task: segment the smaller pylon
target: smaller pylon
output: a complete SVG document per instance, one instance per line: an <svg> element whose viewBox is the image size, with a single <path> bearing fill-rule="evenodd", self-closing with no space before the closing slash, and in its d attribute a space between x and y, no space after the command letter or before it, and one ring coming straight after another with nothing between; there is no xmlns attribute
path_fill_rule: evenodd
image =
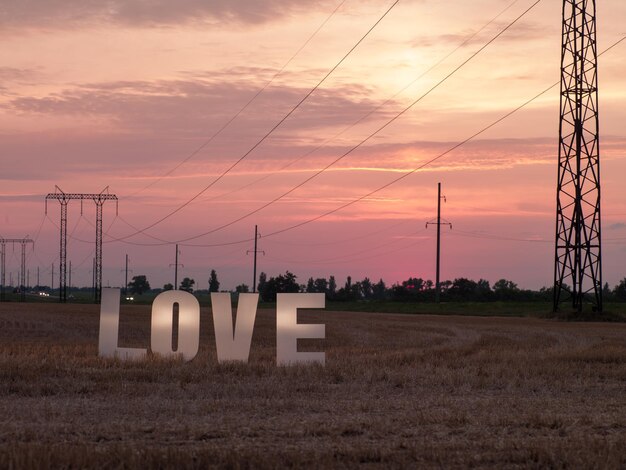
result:
<svg viewBox="0 0 626 470"><path fill-rule="evenodd" d="M14 245L19 243L21 246L21 265L19 279L19 289L21 301L24 302L26 298L26 246L31 243L34 247L34 240L26 237L20 239L16 238L10 239L0 238L0 284L1 282L0 291L0 300L4 300L4 291L6 276L6 244L10 243Z"/></svg>

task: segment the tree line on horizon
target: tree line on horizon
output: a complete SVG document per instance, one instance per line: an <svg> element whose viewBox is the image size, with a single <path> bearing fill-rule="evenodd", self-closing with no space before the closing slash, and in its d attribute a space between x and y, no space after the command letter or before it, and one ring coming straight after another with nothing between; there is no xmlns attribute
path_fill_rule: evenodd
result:
<svg viewBox="0 0 626 470"><path fill-rule="evenodd" d="M346 302L351 301L396 301L401 302L422 301L431 302L435 300L435 283L431 280L419 278L411 278L389 286L381 279L377 282L372 281L367 277L355 282L349 275L343 285L339 286L334 276L313 278L309 277L306 283L299 283L296 275L288 270L283 274L270 277L264 272L260 272L257 288L261 301L268 303L275 302L277 293L324 293L328 301ZM465 301L485 302L494 301L552 301L553 287L543 287L538 290L523 289L511 280L501 279L492 284L486 279L473 280L462 277L440 282L441 293L440 300L446 302ZM157 294L161 292L174 289L174 284L165 283L162 288L152 288L146 275L137 275L127 284L127 294L140 295L148 293ZM193 278L185 277L180 281L178 289L202 295L220 291L220 283L216 272L213 268L209 274L208 289L195 289L195 282ZM607 301L626 302L626 277L612 288L605 282L603 289L603 298ZM249 285L241 283L232 292L236 294L252 292ZM49 286L34 286L33 290L50 290ZM71 288L75 291L89 291L94 288Z"/></svg>
<svg viewBox="0 0 626 470"><path fill-rule="evenodd" d="M324 293L328 301L400 301L435 301L435 282L420 278L411 278L389 286L381 279L375 283L367 277L355 282L349 275L343 286L339 286L334 276L314 278L310 276L306 283L299 283L296 275L288 270L283 274L270 277L264 272L260 273L258 281L258 292L263 302L275 302L277 293ZM553 287L543 287L538 290L523 289L511 280L501 279L492 284L486 279L473 280L462 277L452 280L445 280L440 283L442 301L474 301L478 302L499 301L552 301ZM192 293L203 294L220 291L220 283L215 270L210 270L208 290L194 290L195 280L187 277L180 282L179 289ZM131 293L140 294L147 292L155 293L175 288L172 284L166 284L160 289L151 289L145 275L134 276L128 287ZM606 282L603 289L603 297L608 301L626 302L626 277L611 289ZM235 288L234 293L247 293L252 291L247 284L240 284Z"/></svg>

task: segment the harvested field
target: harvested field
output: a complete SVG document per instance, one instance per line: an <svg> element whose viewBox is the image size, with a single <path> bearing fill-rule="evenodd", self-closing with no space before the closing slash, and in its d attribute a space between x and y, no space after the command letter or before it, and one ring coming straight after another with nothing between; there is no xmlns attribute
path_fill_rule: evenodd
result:
<svg viewBox="0 0 626 470"><path fill-rule="evenodd" d="M264 310L258 312L249 364L217 365L210 310L202 309L200 353L190 364L154 358L128 363L97 358L99 307L91 305L10 304L0 304L0 467L109 468L205 468L209 466L269 468L284 467L529 467L626 468L626 324L572 323L526 318L403 315L320 311L301 313L301 322L325 322L327 340L303 340L301 349L326 350L327 367L275 367L275 312ZM120 325L121 346L149 347L150 306L124 306Z"/></svg>

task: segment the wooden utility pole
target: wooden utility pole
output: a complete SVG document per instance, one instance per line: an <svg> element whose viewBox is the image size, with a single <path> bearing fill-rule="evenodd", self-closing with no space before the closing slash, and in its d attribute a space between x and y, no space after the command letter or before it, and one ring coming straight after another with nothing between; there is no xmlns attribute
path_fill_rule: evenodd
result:
<svg viewBox="0 0 626 470"><path fill-rule="evenodd" d="M170 267L174 266L175 268L175 277L174 290L178 290L178 268L179 266L184 267L184 265L180 264L179 263L179 246L180 245L176 244L175 262L174 265L170 264Z"/></svg>
<svg viewBox="0 0 626 470"><path fill-rule="evenodd" d="M438 193L437 216L436 222L427 222L426 226L431 225L437 225L436 244L436 271L435 294L435 300L438 304L440 301L441 288L440 281L441 238L441 225L448 225L451 229L452 224L448 222L441 222L441 201L447 202L445 196L441 196L441 183L438 183Z"/></svg>
<svg viewBox="0 0 626 470"><path fill-rule="evenodd" d="M256 293L257 265L257 256L259 252L265 255L265 252L261 250L258 250L258 237L259 239L258 227L259 226L255 225L254 248L254 250L248 250L247 253L248 254L252 252L254 254L253 271L253 293Z"/></svg>

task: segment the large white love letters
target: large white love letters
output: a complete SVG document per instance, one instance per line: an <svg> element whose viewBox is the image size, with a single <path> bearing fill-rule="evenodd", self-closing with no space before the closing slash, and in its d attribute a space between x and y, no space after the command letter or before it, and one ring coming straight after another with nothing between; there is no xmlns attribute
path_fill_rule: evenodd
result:
<svg viewBox="0 0 626 470"><path fill-rule="evenodd" d="M240 294L238 304L235 327L233 323L231 304L231 297L229 293L211 293L211 300L218 362L233 361L248 361L258 301L258 294Z"/></svg>
<svg viewBox="0 0 626 470"><path fill-rule="evenodd" d="M155 299L152 306L151 337L151 351L167 357L180 356L187 361L192 360L197 354L199 347L200 325L200 308L197 299L188 292L176 290L161 293ZM298 324L297 319L297 308L325 308L325 294L277 294L276 330L277 342L277 365L285 365L303 363L325 363L325 352L297 352L297 339L302 338L325 339L325 324ZM211 293L211 299L218 362L235 361L248 362L258 302L258 294L240 294L234 327L230 293ZM147 349L139 348L118 348L120 297L120 288L103 288L102 293L99 340L99 356L104 357L118 357L122 359L138 359L147 355ZM173 317L174 305L178 305L178 348L174 351L172 345Z"/></svg>
<svg viewBox="0 0 626 470"><path fill-rule="evenodd" d="M297 324L297 308L325 308L325 294L292 294L277 294L277 365L286 365L294 363L316 363L325 364L325 352L297 352L297 341L300 337L308 339L325 338L325 324Z"/></svg>
<svg viewBox="0 0 626 470"><path fill-rule="evenodd" d="M198 300L192 295L185 291L176 291L172 290L161 293L154 299L152 307L151 350L166 357L181 355L183 359L189 361L197 355L199 347L200 315L200 308ZM173 315L174 304L178 304L178 347L176 351L172 350Z"/></svg>
<svg viewBox="0 0 626 470"><path fill-rule="evenodd" d="M118 357L122 359L138 359L144 356L147 351L146 349L132 348L122 348L118 347L119 325L120 289L107 288L103 288L101 296L100 326L99 333L99 356L104 357Z"/></svg>

